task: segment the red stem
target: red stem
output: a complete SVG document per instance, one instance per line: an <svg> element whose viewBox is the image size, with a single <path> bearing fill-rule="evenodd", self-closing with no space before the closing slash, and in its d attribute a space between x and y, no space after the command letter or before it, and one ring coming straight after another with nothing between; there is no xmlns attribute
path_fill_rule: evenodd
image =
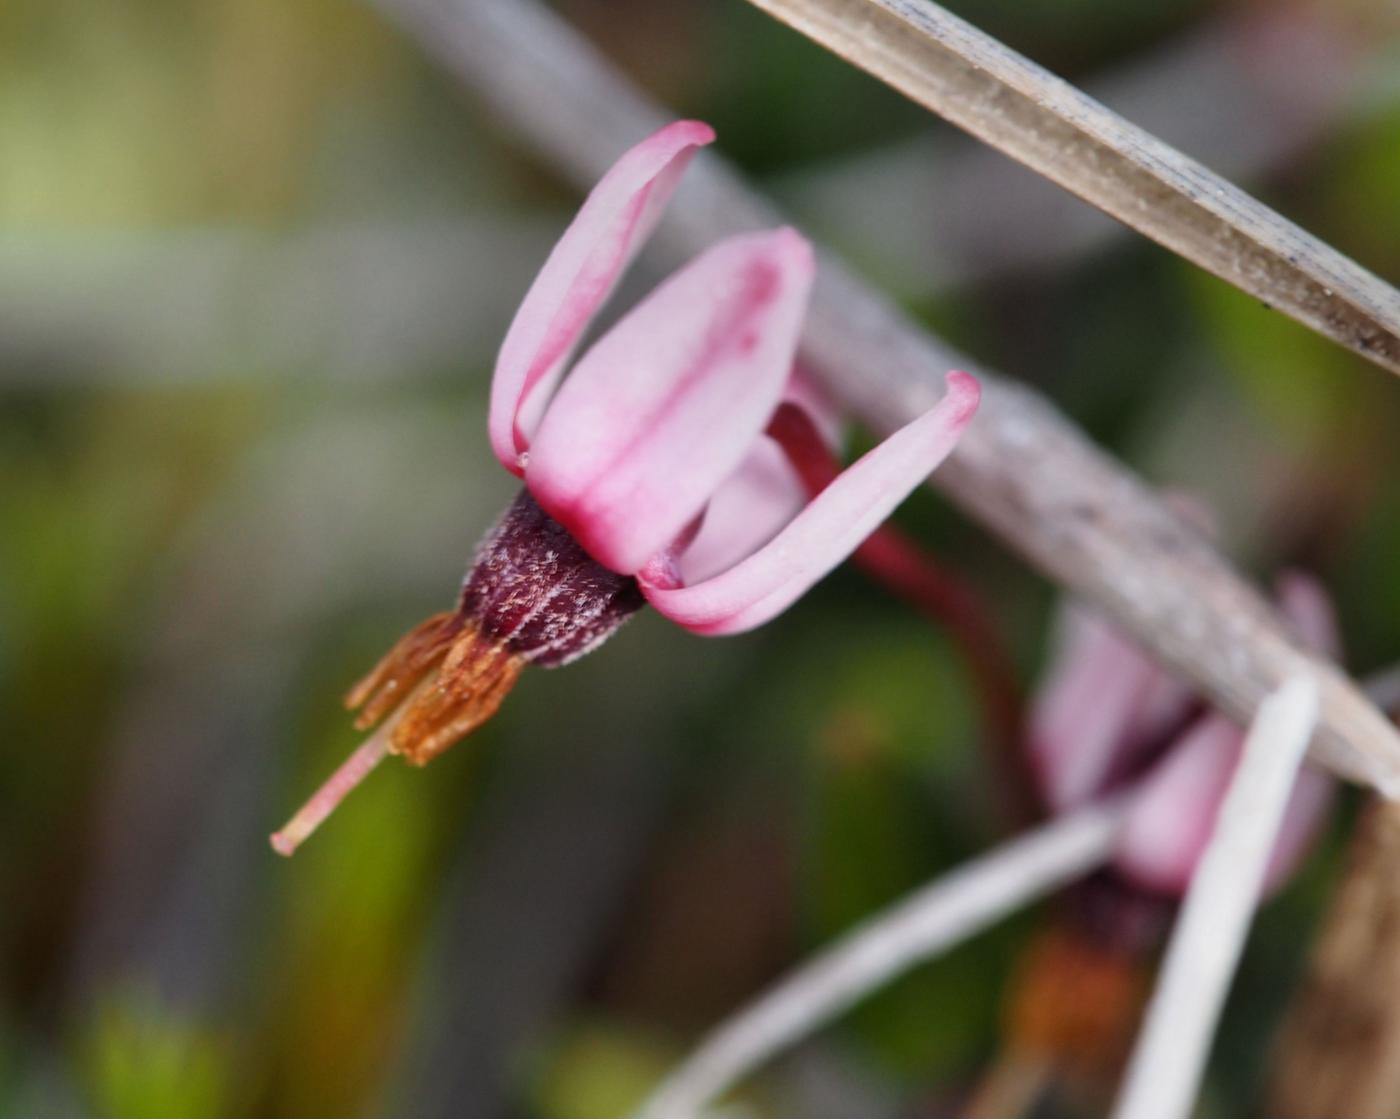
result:
<svg viewBox="0 0 1400 1119"><path fill-rule="evenodd" d="M882 525L853 553L852 560L870 576L912 605L929 620L946 628L957 647L977 694L991 759L1013 823L1026 823L1039 815L1021 749L1024 701L1019 679L992 620L975 589L954 572L938 562L911 537L889 524ZM782 404L770 422L767 432L781 447L813 498L835 479L841 469L807 412L792 404Z"/></svg>

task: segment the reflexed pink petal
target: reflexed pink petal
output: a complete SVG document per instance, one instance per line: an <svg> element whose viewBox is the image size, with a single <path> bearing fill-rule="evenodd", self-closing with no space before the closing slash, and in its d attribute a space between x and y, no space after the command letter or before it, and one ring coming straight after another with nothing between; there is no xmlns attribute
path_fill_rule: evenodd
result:
<svg viewBox="0 0 1400 1119"><path fill-rule="evenodd" d="M1172 895L1183 893L1205 848L1241 753L1245 733L1224 716L1213 715L1203 718L1177 743L1145 780L1120 835L1116 857L1117 867L1141 887ZM1326 818L1334 793L1335 781L1327 775L1305 768L1300 774L1289 801L1266 875L1266 889L1272 890L1282 883L1300 861Z"/></svg>
<svg viewBox="0 0 1400 1119"><path fill-rule="evenodd" d="M533 441L525 480L536 498L600 563L622 574L636 573L655 553L669 546L746 456L778 403L790 369L814 273L812 249L796 232L783 229L732 238L709 250L663 284L592 347L559 390Z"/></svg>
<svg viewBox="0 0 1400 1119"><path fill-rule="evenodd" d="M1143 738L1138 725L1149 698L1162 686L1172 690L1174 682L1143 651L1100 618L1072 604L1061 619L1059 638L1047 679L1035 698L1029 717L1028 749L1048 805L1057 812L1082 804L1101 792L1110 774L1120 766L1120 756L1132 741Z"/></svg>
<svg viewBox="0 0 1400 1119"><path fill-rule="evenodd" d="M691 545L675 548L679 573L684 583L693 584L723 572L768 543L803 507L808 499L803 484L777 444L766 436L761 435L740 467L720 487L708 505L700 531Z"/></svg>
<svg viewBox="0 0 1400 1119"><path fill-rule="evenodd" d="M853 551L949 453L975 412L981 391L973 377L957 372L948 374L946 394L936 407L894 434L853 464L823 491L764 548L717 577L692 586L673 588L642 583L643 592L661 613L696 632L715 635L739 632L755 627L778 614Z"/></svg>
<svg viewBox="0 0 1400 1119"><path fill-rule="evenodd" d="M488 425L493 449L505 467L518 475L524 474L519 460L573 348L656 223L696 148L714 140L713 129L698 121L678 121L667 126L625 153L596 185L550 255L521 304L503 342L495 368Z"/></svg>

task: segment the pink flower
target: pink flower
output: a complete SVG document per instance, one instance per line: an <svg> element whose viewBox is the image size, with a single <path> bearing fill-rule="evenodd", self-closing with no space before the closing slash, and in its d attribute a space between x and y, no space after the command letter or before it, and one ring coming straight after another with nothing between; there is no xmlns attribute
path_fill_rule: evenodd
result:
<svg viewBox="0 0 1400 1119"><path fill-rule="evenodd" d="M708 125L686 120L667 126L623 155L594 188L525 296L501 347L492 386L488 431L497 457L526 487L479 547L455 611L434 616L410 632L348 697L363 729L389 718L272 842L288 854L387 752L423 765L492 715L525 664L561 665L595 648L645 602L697 634L732 634L755 627L777 615L853 551L948 454L977 408L979 388L967 374L949 373L941 402L873 449L809 501L774 418L798 412L820 427L807 384L793 374L794 357L815 271L812 247L791 228L736 236L712 247L663 283L572 362L580 340L662 213L692 155L714 137Z"/></svg>
<svg viewBox="0 0 1400 1119"><path fill-rule="evenodd" d="M1172 896L1183 893L1202 854L1242 750L1244 731L1227 716L1201 708L1190 692L1128 640L1096 617L1071 609L1050 674L1031 712L1029 749L1045 801L1060 812L1128 782L1136 788L1116 854L1116 868L1139 887ZM1302 858L1327 815L1336 783L1327 775L1306 767L1298 778L1272 858L1266 884L1277 888ZM1335 658L1340 653L1335 621L1326 595L1315 582L1297 573L1279 580L1279 606L1302 638L1321 654Z"/></svg>

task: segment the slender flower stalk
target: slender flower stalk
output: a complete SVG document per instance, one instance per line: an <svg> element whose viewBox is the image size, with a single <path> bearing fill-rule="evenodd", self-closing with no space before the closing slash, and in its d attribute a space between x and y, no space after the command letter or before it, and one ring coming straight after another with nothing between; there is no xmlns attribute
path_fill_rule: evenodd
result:
<svg viewBox="0 0 1400 1119"><path fill-rule="evenodd" d="M1023 732L1024 698L1015 668L994 622L972 585L891 523L879 526L852 554L852 563L936 624L947 629L962 656L980 703L997 792L1005 801L1006 815L1014 824L1025 825L1037 817L1029 769L1020 745ZM832 433L822 428L812 409L785 404L776 411L767 433L781 445L811 497L817 496L840 475L841 466L832 449Z"/></svg>
<svg viewBox="0 0 1400 1119"><path fill-rule="evenodd" d="M625 152L592 191L529 289L502 344L492 384L488 432L495 455L525 487L479 546L454 610L433 616L410 631L346 697L360 729L377 731L272 841L276 851L289 855L382 758L393 753L418 766L432 760L493 715L526 666L559 667L596 648L646 603L693 632L710 635L741 633L777 616L848 555L946 458L976 411L981 391L972 376L950 372L943 400L873 449L809 498L788 448L770 433L775 414L813 405L793 362L815 272L812 248L790 228L735 236L714 245L664 282L576 360L572 357L588 327L660 217L695 151L714 139L707 124L680 120Z"/></svg>

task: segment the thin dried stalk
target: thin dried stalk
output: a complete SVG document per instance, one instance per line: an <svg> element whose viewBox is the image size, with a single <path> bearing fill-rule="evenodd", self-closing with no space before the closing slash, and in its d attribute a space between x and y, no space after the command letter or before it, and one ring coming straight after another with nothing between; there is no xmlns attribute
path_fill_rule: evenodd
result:
<svg viewBox="0 0 1400 1119"><path fill-rule="evenodd" d="M911 138L802 166L778 179L773 188L800 214L859 248L908 297L927 297L960 285L984 283L1012 274L1044 274L1080 261L1131 235L1131 230L1025 168L1010 168L1000 152L963 137L945 137L932 128ZM1236 181L1246 183L1286 168L1337 123L1348 101L1344 94L1368 53L1352 45L1344 16L1331 9L1290 4L1229 6L1155 50L1088 78L1090 95Z"/></svg>
<svg viewBox="0 0 1400 1119"><path fill-rule="evenodd" d="M1391 371L1400 373L1400 293L1212 172L1113 113L1088 96L928 0L750 0L754 4L917 102L1120 220L1260 300Z"/></svg>
<svg viewBox="0 0 1400 1119"><path fill-rule="evenodd" d="M1112 1119L1186 1119L1191 1112L1223 1004L1239 960L1262 889L1267 865L1298 771L1317 720L1317 694L1311 680L1301 677L1289 681L1261 705L1244 744L1242 760L1233 776L1210 839L1190 883Z"/></svg>
<svg viewBox="0 0 1400 1119"><path fill-rule="evenodd" d="M1400 805L1377 800L1368 805L1352 842L1348 867L1313 954L1307 977L1285 1022L1275 1060L1266 1114L1277 1119L1395 1119L1400 1116L1400 925Z"/></svg>
<svg viewBox="0 0 1400 1119"><path fill-rule="evenodd" d="M961 867L873 917L714 1030L638 1110L635 1119L689 1119L702 1113L706 1104L778 1052L817 1029L886 982L958 944L1003 917L1106 862L1123 815L1123 801L1086 808L1059 819Z"/></svg>
<svg viewBox="0 0 1400 1119"><path fill-rule="evenodd" d="M1315 746L1318 760L1345 777L1400 793L1400 737L1344 676L1300 648L1285 632L1271 607L1128 469L1101 451L1042 397L984 369L934 338L826 253L803 340L803 359L845 406L882 433L909 421L936 402L943 374L950 368L970 369L983 378L983 406L952 457L931 479L935 485L1054 579L1092 601L1163 661L1242 721L1286 678L1302 672L1318 681L1323 712ZM535 0L372 0L473 89L510 130L580 186L591 185L618 153L670 118L604 61L585 40ZM698 159L660 235L673 254L689 254L736 230L780 223L781 216L717 157Z"/></svg>

